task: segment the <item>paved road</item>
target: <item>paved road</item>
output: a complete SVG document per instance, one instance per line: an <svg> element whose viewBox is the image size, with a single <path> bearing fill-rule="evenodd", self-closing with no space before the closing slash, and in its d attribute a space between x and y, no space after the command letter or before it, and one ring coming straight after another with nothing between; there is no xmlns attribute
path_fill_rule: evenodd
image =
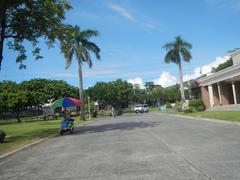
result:
<svg viewBox="0 0 240 180"><path fill-rule="evenodd" d="M155 113L150 114L136 115L127 117L125 116L100 121L96 121L86 126L78 128L76 134L53 138L45 142L18 153L4 161L0 162L0 180L20 179L24 180L57 179L73 179L121 180L125 179L148 180L166 180L170 179L177 180L204 179L230 180L232 179L236 180L240 179L240 126L236 125L173 117L168 116Z"/></svg>

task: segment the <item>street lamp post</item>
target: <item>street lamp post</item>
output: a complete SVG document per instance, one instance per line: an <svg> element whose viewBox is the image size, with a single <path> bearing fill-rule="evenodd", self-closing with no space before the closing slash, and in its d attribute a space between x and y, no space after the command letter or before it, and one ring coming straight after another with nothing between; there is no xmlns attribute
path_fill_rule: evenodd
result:
<svg viewBox="0 0 240 180"><path fill-rule="evenodd" d="M91 116L90 103L90 97L88 95L88 106L89 116L89 120L91 120Z"/></svg>

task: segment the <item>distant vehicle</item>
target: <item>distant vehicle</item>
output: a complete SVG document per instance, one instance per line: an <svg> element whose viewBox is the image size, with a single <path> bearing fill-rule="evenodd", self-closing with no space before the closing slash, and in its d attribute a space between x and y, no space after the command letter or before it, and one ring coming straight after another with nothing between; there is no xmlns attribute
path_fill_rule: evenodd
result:
<svg viewBox="0 0 240 180"><path fill-rule="evenodd" d="M140 105L136 105L134 109L135 112L137 113L141 112L139 113L149 112L149 108L148 104L138 104Z"/></svg>

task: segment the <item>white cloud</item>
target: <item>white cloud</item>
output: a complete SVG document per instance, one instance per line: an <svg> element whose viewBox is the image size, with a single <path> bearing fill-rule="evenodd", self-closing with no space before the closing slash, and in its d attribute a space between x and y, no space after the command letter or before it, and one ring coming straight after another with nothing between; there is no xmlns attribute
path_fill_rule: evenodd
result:
<svg viewBox="0 0 240 180"><path fill-rule="evenodd" d="M159 85L161 85L163 87L167 87L173 85L177 83L177 78L168 72L164 71L159 75L161 76L157 79L154 79L154 84Z"/></svg>
<svg viewBox="0 0 240 180"><path fill-rule="evenodd" d="M155 29L156 27L153 23L147 22L143 22L140 24L146 28L151 29Z"/></svg>
<svg viewBox="0 0 240 180"><path fill-rule="evenodd" d="M109 4L110 9L111 9L119 14L125 18L131 21L136 22L136 18L130 13L130 11L125 8L122 7L116 4Z"/></svg>
<svg viewBox="0 0 240 180"><path fill-rule="evenodd" d="M138 77L137 78L131 79L128 80L128 83L131 83L133 85L138 84L142 90L144 88L144 84L142 78Z"/></svg>
<svg viewBox="0 0 240 180"><path fill-rule="evenodd" d="M152 30L156 28L155 24L148 18L148 20L144 19L140 19L133 15L128 8L123 7L117 4L116 4L111 3L107 4L109 8L120 15L128 20L133 22L141 26L145 29L150 30Z"/></svg>
<svg viewBox="0 0 240 180"><path fill-rule="evenodd" d="M196 67L193 72L193 74L189 75L189 74L184 76L183 79L184 81L194 79L201 76L201 75L206 74L208 75L211 74L212 68L216 68L218 65L223 63L227 61L230 57L229 56L219 57L221 56L217 57L216 58L212 63L205 65L204 65L200 67Z"/></svg>

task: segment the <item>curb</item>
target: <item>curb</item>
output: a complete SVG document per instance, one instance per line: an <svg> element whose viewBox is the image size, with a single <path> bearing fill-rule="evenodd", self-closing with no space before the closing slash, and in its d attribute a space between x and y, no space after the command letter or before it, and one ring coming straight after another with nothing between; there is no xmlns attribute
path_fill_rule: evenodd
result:
<svg viewBox="0 0 240 180"><path fill-rule="evenodd" d="M32 146L39 144L44 141L48 140L49 139L58 136L55 134L48 137L44 138L43 138L29 144L25 145L24 146L13 150L9 152L2 155L0 155L0 160L4 160L3 159L16 153Z"/></svg>
<svg viewBox="0 0 240 180"><path fill-rule="evenodd" d="M52 135L51 135L45 138L40 139L29 144L24 145L24 146L13 150L2 155L0 155L0 161L8 157L26 149L35 145L40 144L40 143L45 141L54 137L57 137L58 135L59 134L54 134ZM90 123L91 122L84 122L84 123L77 126L76 127L84 126ZM1 166L1 162L0 164Z"/></svg>
<svg viewBox="0 0 240 180"><path fill-rule="evenodd" d="M180 117L188 119L192 119L206 121L214 122L218 123L222 123L227 124L236 125L240 126L240 122L229 121L225 120L218 119L204 118L189 116L174 114L168 114L159 112L159 114L170 116Z"/></svg>

